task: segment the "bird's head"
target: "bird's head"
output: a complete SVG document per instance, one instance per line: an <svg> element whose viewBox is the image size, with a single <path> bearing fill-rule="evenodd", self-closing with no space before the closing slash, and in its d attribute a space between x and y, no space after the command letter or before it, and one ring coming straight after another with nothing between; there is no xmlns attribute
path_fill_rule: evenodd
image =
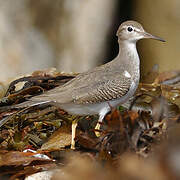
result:
<svg viewBox="0 0 180 180"><path fill-rule="evenodd" d="M158 37L146 32L142 26L142 25L135 21L126 21L124 22L120 25L116 34L117 35L119 40L122 41L126 41L135 42L141 39L146 38L154 39L164 42L166 41L159 37Z"/></svg>

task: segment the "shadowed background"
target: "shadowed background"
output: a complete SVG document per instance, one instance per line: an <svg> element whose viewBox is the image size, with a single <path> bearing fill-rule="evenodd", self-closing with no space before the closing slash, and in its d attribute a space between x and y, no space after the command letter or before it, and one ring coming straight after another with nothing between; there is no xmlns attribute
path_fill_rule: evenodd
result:
<svg viewBox="0 0 180 180"><path fill-rule="evenodd" d="M164 0L163 3L159 0L154 1L148 0L144 1L140 0L87 0L52 0L20 0L16 1L10 0L0 0L0 72L1 72L0 81L4 81L8 78L13 78L19 75L30 73L35 70L40 70L45 68L56 67L59 71L70 72L82 72L103 63L113 59L117 55L118 49L117 39L115 34L120 23L126 20L131 19L135 20L143 24L146 31L164 38L167 42L163 44L159 42L151 40L145 40L138 43L138 49L141 59L141 66L142 74L144 74L152 68L154 64L159 64L160 71L175 70L180 68L179 61L179 56L180 38L179 34L180 26L180 2L177 0Z"/></svg>

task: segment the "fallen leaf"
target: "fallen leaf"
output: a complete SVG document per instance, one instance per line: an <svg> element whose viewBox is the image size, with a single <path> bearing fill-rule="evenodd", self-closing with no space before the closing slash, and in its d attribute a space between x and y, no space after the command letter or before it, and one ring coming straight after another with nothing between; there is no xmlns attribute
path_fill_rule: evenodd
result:
<svg viewBox="0 0 180 180"><path fill-rule="evenodd" d="M65 148L65 147L70 145L71 143L71 126L69 125L62 125L62 127L58 129L58 130L54 132L46 143L44 143L40 149L41 150L51 151L56 150L61 150Z"/></svg>
<svg viewBox="0 0 180 180"><path fill-rule="evenodd" d="M31 162L36 160L41 161L52 161L51 159L47 159L35 156L39 153L26 152L12 151L7 152L1 151L0 154L0 166L8 166L17 165L15 166L22 165L27 165L31 163Z"/></svg>

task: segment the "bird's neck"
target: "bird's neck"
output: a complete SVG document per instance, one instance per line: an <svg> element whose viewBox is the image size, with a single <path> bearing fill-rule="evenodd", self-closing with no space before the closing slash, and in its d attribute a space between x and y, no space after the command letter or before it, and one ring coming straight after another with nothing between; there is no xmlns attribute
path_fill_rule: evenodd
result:
<svg viewBox="0 0 180 180"><path fill-rule="evenodd" d="M130 64L134 65L139 68L140 62L138 54L136 47L136 42L123 41L121 42L120 40L119 45L119 52L118 56L121 58L118 58L122 61L124 61L123 63L130 65L132 65Z"/></svg>
<svg viewBox="0 0 180 180"><path fill-rule="evenodd" d="M126 67L125 68L129 69L130 72L134 74L138 74L137 75L139 79L140 69L140 61L136 47L136 42L124 41L119 41L119 53L117 59L118 59L123 62L121 63L124 64Z"/></svg>

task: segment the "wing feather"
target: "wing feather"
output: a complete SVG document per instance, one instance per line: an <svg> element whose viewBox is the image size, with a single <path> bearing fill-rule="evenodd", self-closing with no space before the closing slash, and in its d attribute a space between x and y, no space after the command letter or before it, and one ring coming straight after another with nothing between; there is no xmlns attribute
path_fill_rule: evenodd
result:
<svg viewBox="0 0 180 180"><path fill-rule="evenodd" d="M101 66L100 66L91 71L85 72L87 73L82 73L75 78L70 81L62 86L58 87L57 87L38 96L32 98L31 101L36 101L34 102L41 101L46 101L60 103L60 104L69 103L83 104L94 103L112 100L115 99L120 98L126 94L129 90L132 82L132 80L129 76L129 78L124 75L124 69L123 67L118 65L112 69L111 62Z"/></svg>
<svg viewBox="0 0 180 180"><path fill-rule="evenodd" d="M87 87L80 88L76 91L74 91L72 95L74 103L80 104L97 103L108 101L123 97L129 90L131 86L131 79L126 77L121 74L113 74L113 78L111 77L108 78L108 80L103 80L99 83L94 84L90 85Z"/></svg>

